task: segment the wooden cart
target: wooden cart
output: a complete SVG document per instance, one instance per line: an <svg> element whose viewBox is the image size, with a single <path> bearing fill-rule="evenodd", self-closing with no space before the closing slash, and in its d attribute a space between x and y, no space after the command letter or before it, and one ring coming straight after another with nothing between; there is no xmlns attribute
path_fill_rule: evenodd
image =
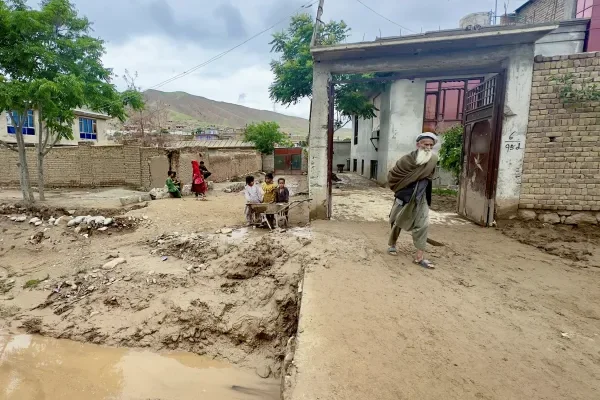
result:
<svg viewBox="0 0 600 400"><path fill-rule="evenodd" d="M287 226L288 220L288 216L289 210L297 207L301 204L311 200L309 199L302 200L298 200L287 203L276 203L246 204L246 206L250 207L252 216L252 225L259 226L266 226L271 230L280 227L282 224Z"/></svg>

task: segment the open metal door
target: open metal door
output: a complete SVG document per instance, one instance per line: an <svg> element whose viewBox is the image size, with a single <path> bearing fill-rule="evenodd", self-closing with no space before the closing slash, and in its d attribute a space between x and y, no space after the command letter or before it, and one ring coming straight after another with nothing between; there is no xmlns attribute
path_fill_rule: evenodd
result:
<svg viewBox="0 0 600 400"><path fill-rule="evenodd" d="M460 184L459 205L459 214L482 226L490 226L494 219L494 203L498 163L499 147L501 139L504 92L504 74L497 74L466 93L465 100L463 146L463 165Z"/></svg>

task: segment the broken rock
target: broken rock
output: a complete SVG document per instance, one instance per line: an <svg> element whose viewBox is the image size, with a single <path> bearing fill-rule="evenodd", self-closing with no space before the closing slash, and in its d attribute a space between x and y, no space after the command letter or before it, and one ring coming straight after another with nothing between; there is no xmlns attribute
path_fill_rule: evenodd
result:
<svg viewBox="0 0 600 400"><path fill-rule="evenodd" d="M518 214L520 219L524 220L525 221L531 221L536 219L537 215L535 211L527 210L519 210Z"/></svg>
<svg viewBox="0 0 600 400"><path fill-rule="evenodd" d="M262 378L265 379L269 378L269 377L271 374L271 370L270 366L266 365L262 367L258 367L256 370L257 375Z"/></svg>
<svg viewBox="0 0 600 400"><path fill-rule="evenodd" d="M566 218L564 223L568 225L594 225L598 224L597 218L594 215L590 214L583 213L579 213L570 216Z"/></svg>
<svg viewBox="0 0 600 400"><path fill-rule="evenodd" d="M116 258L104 264L102 268L106 270L110 270L121 264L126 263L126 260L123 258Z"/></svg>
<svg viewBox="0 0 600 400"><path fill-rule="evenodd" d="M545 223L554 224L558 224L562 221L561 220L559 215L555 213L549 213L545 214L541 214L538 216L538 220Z"/></svg>

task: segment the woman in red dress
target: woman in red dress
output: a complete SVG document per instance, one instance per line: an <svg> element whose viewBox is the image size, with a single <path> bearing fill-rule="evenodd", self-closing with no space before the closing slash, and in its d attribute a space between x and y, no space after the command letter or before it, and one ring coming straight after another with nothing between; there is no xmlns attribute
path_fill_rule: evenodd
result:
<svg viewBox="0 0 600 400"><path fill-rule="evenodd" d="M197 199L206 200L206 196L207 186L206 182L200 169L198 161L194 160L192 162L193 177L192 178L192 186L191 190L195 195Z"/></svg>

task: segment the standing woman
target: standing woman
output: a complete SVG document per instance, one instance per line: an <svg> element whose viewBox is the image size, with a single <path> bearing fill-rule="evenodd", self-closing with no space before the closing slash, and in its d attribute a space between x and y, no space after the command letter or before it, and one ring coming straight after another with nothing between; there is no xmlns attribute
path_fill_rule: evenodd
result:
<svg viewBox="0 0 600 400"><path fill-rule="evenodd" d="M192 186L191 190L195 195L197 199L206 200L206 196L207 186L206 182L202 173L201 173L198 161L194 160L192 162L191 160L193 173L192 182Z"/></svg>

